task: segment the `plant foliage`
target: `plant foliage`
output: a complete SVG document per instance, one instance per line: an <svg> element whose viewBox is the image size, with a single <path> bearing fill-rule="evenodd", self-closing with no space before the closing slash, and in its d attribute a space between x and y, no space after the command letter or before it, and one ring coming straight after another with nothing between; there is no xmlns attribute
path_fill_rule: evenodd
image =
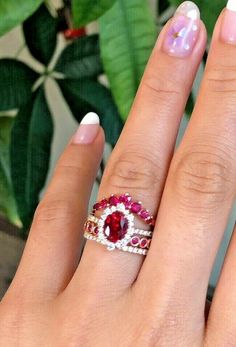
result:
<svg viewBox="0 0 236 347"><path fill-rule="evenodd" d="M110 8L112 7L116 0L102 0L98 1L84 0L74 0L72 3L73 18L74 24L77 27L81 27L97 19L103 14Z"/></svg>
<svg viewBox="0 0 236 347"><path fill-rule="evenodd" d="M9 151L10 137L11 130L13 122L13 118L2 116L0 118L0 214L8 216L8 219L13 223L18 225L19 221L15 201L13 194L9 161L10 161Z"/></svg>
<svg viewBox="0 0 236 347"><path fill-rule="evenodd" d="M11 29L18 25L19 24L31 15L39 6L43 1L44 0L3 0L1 1L0 2L0 36L1 36Z"/></svg>
<svg viewBox="0 0 236 347"><path fill-rule="evenodd" d="M26 232L31 224L34 211L39 201L40 194L45 184L50 163L50 156L53 133L53 119L47 101L48 97L45 93L45 82L49 77L54 79L61 91L61 96L68 105L73 117L79 122L87 111L94 111L99 114L105 133L107 142L114 146L129 112L151 51L154 45L158 31L181 0L157 0L156 23L147 0L103 0L99 1L81 0L64 0L65 5L63 9L66 21L68 17L68 9L71 3L71 18L67 21L77 28L99 18L99 34L86 35L75 38L76 29L70 28L72 40L68 41L58 57L55 53L57 49L59 21L55 11L48 11L48 1L38 0L7 0L0 3L0 36L21 22L26 45L32 57L45 66L42 73L36 72L22 61L16 59L0 58L0 111L5 115L0 117L0 213L6 216L11 222L19 224L19 217ZM210 2L196 0L208 29L210 35L217 16L225 3L221 0ZM186 111L190 114L194 105L192 94L188 101ZM17 116L13 118L6 117L5 112L13 109ZM105 72L106 78L100 78ZM102 80L109 83L101 83Z"/></svg>
<svg viewBox="0 0 236 347"><path fill-rule="evenodd" d="M112 92L120 113L123 120L126 120L146 65L147 61L155 42L157 34L152 15L147 2L142 0L117 0L114 6L103 16L99 19L101 53L104 65L105 71L108 77Z"/></svg>
<svg viewBox="0 0 236 347"><path fill-rule="evenodd" d="M67 44L58 58L52 71L48 71L48 66L56 50L58 19L53 17L46 6L42 4L23 24L23 32L27 46L34 59L45 65L45 71L39 75L24 63L16 59L0 59L0 84L1 88L0 95L0 111L17 110L17 114L14 120L2 118L0 121L5 124L0 137L4 135L4 143L0 141L0 213L4 213L11 221L16 222L18 214L23 225L24 231L27 231L31 223L35 209L39 201L40 194L45 184L50 163L50 156L53 131L53 125L52 116L45 95L44 84L49 74L57 83L75 119L79 122L87 111L95 111L99 113L106 135L106 139L110 144L115 145L123 125L116 106L113 100L110 90L99 82L99 77L103 72L103 66L100 56L99 38L97 34L80 37ZM9 135L11 130L11 135L6 138L5 133Z"/></svg>
<svg viewBox="0 0 236 347"><path fill-rule="evenodd" d="M20 108L12 129L11 144L11 175L19 214L22 222L26 229L30 226L34 212L39 200L39 194L43 187L46 179L49 166L50 150L53 131L53 124L50 112L44 94L43 88L41 88L34 94L32 94L30 100Z"/></svg>

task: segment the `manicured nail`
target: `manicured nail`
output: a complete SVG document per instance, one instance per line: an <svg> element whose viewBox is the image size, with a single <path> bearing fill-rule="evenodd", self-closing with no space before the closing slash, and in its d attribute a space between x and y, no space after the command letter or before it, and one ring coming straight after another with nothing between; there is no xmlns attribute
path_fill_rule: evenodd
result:
<svg viewBox="0 0 236 347"><path fill-rule="evenodd" d="M200 29L200 12L197 6L193 2L189 1L184 1L178 8L172 20L171 21L170 26L167 30L166 36L164 40L163 48L165 52L173 56L179 57L183 58L189 56L192 52L198 38Z"/></svg>
<svg viewBox="0 0 236 347"><path fill-rule="evenodd" d="M236 44L236 0L229 0L225 11L223 15L221 31L221 38L223 42L231 44Z"/></svg>
<svg viewBox="0 0 236 347"><path fill-rule="evenodd" d="M88 144L92 143L95 139L98 133L99 129L99 125L100 123L99 118L97 114L93 112L88 112L82 120L77 131L74 136L72 142L76 144Z"/></svg>

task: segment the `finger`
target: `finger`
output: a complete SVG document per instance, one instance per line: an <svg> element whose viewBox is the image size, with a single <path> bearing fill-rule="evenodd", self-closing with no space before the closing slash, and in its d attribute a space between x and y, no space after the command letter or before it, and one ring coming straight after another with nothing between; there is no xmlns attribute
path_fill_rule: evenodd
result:
<svg viewBox="0 0 236 347"><path fill-rule="evenodd" d="M127 123L108 164L99 192L99 197L109 197L112 193L117 194L130 193L135 200L140 200L154 215L157 210L170 160L172 155L180 122L198 66L200 62L205 48L206 38L204 26L200 23L198 8L192 2L189 9L185 5L180 7L174 19L164 29L154 49L144 75ZM120 290L129 287L136 277L143 260L143 256L118 251L108 252L106 248L92 241L88 241L74 282L74 290L77 291L78 276L85 287L89 282L102 287L106 286L107 292L107 280L110 284L109 291ZM180 29L179 25L184 25L182 21L189 26L189 32L193 26L196 33L192 36L183 38L189 45L187 50L182 46L177 48L172 40L173 35L172 29L175 22L176 31ZM191 9L197 19L193 22L187 17ZM136 222L136 226L148 229L147 225ZM86 268L91 269L88 277Z"/></svg>
<svg viewBox="0 0 236 347"><path fill-rule="evenodd" d="M221 36L221 31L224 25L221 16L216 26L203 82L198 100L188 128L181 144L173 159L168 176L159 212L156 230L150 251L139 278L139 283L153 283L146 289L151 291L154 296L153 300L162 300L165 312L158 311L162 314L174 315L176 324L180 324L180 330L183 329L195 338L199 329L195 328L204 326L203 316L208 282L218 248L225 229L235 195L236 164L235 160L236 146L236 74L236 46L225 43ZM187 304L183 307L182 303L187 299ZM169 332L174 333L174 329Z"/></svg>
<svg viewBox="0 0 236 347"><path fill-rule="evenodd" d="M210 345L210 341L214 341L214 346L234 346L236 339L236 319L235 315L236 305L235 295L236 289L236 276L235 272L236 264L236 256L235 252L236 246L236 226L235 224L232 238L230 242L229 248L227 252L225 260L219 280L216 289L211 307L207 324L206 337L206 345Z"/></svg>
<svg viewBox="0 0 236 347"><path fill-rule="evenodd" d="M22 260L15 278L12 285L10 292L19 292L28 298L30 294L35 297L39 297L40 293L44 299L49 296L54 295L61 291L67 284L74 272L77 266L80 254L81 239L83 224L87 214L87 208L92 187L96 175L103 151L104 139L103 131L99 126L99 120L97 115L93 113L89 113L82 121L80 127L60 159L55 170L54 176L44 198L37 208L32 226Z"/></svg>

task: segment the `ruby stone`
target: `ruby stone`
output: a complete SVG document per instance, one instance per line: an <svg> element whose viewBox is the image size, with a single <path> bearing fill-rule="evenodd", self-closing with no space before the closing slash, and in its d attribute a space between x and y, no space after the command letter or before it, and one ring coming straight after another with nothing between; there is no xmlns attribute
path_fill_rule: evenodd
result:
<svg viewBox="0 0 236 347"><path fill-rule="evenodd" d="M120 240L122 240L125 236L127 232L128 228L128 221L127 219L122 212L116 211L107 216L105 220L104 225L104 233L109 241L115 243Z"/></svg>
<svg viewBox="0 0 236 347"><path fill-rule="evenodd" d="M146 210L142 210L140 213L140 217L143 219L151 218L150 217L150 215L148 211Z"/></svg>
<svg viewBox="0 0 236 347"><path fill-rule="evenodd" d="M131 198L129 195L120 195L119 200L119 202L124 203L130 202Z"/></svg>
<svg viewBox="0 0 236 347"><path fill-rule="evenodd" d="M142 248L146 248L148 243L148 240L146 238L142 238L140 241L140 247Z"/></svg>
<svg viewBox="0 0 236 347"><path fill-rule="evenodd" d="M131 205L131 210L133 213L137 213L141 211L142 207L140 203L136 202L133 202Z"/></svg>
<svg viewBox="0 0 236 347"><path fill-rule="evenodd" d="M108 204L108 200L106 199L102 199L100 202L100 206L103 210L104 209L106 208Z"/></svg>
<svg viewBox="0 0 236 347"><path fill-rule="evenodd" d="M99 204L98 202L94 204L93 207L94 210L99 210L100 208L100 202Z"/></svg>
<svg viewBox="0 0 236 347"><path fill-rule="evenodd" d="M135 237L132 237L131 241L131 245L136 247L137 246L139 245L140 240L138 236L133 236Z"/></svg>
<svg viewBox="0 0 236 347"><path fill-rule="evenodd" d="M119 202L119 198L116 196L111 196L109 199L109 204L112 206L116 206Z"/></svg>

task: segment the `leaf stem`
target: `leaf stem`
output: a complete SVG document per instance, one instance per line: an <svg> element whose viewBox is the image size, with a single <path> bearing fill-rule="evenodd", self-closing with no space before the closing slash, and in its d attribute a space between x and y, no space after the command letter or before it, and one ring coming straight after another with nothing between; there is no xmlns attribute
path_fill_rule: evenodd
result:
<svg viewBox="0 0 236 347"><path fill-rule="evenodd" d="M18 49L15 55L15 59L16 57L17 59L26 46L25 42L23 42L23 43Z"/></svg>

